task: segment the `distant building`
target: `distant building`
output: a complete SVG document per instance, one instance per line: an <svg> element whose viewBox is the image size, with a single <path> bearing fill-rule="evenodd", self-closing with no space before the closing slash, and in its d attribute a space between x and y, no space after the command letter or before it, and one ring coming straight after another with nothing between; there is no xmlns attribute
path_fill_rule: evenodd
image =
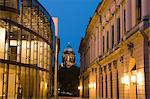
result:
<svg viewBox="0 0 150 99"><path fill-rule="evenodd" d="M63 66L67 67L68 68L69 68L74 65L75 65L75 56L74 51L70 44L71 43L68 43L66 48L65 48L63 53L62 56L62 60Z"/></svg>
<svg viewBox="0 0 150 99"><path fill-rule="evenodd" d="M79 51L81 57L80 72L80 87L79 85L80 92L80 96L84 97L88 97L90 99L150 99L150 8L150 0L101 0L101 2L98 6L96 10L87 27L85 36L82 40L80 44Z"/></svg>

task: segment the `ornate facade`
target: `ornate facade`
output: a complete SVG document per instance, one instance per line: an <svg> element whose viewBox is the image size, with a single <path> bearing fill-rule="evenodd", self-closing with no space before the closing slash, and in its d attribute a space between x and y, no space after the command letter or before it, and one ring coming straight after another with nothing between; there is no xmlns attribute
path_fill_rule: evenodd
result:
<svg viewBox="0 0 150 99"><path fill-rule="evenodd" d="M0 98L5 99L44 99L51 95L52 75L52 64L53 64L52 60L53 56L52 51L54 32L54 24L49 14L41 4L36 0L0 0Z"/></svg>
<svg viewBox="0 0 150 99"><path fill-rule="evenodd" d="M85 37L81 41L79 51L81 59L80 74L80 84L79 88L81 97L88 97L91 99L132 99L150 99L150 78L149 80L150 74L150 43L149 45L150 39L150 8L149 10L150 0L103 0L98 6L96 10L87 27Z"/></svg>

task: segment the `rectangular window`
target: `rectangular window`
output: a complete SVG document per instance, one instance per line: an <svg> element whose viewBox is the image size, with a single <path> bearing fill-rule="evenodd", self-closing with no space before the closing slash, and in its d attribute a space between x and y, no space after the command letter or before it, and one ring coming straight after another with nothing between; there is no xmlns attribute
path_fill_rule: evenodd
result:
<svg viewBox="0 0 150 99"><path fill-rule="evenodd" d="M102 47L103 45L103 53L104 55L105 45L105 40L104 35L102 40L103 44Z"/></svg>
<svg viewBox="0 0 150 99"><path fill-rule="evenodd" d="M119 83L118 72L117 73L117 99L119 99Z"/></svg>
<svg viewBox="0 0 150 99"><path fill-rule="evenodd" d="M17 59L17 46L10 46L11 55L10 56L10 60L12 61L16 61Z"/></svg>
<svg viewBox="0 0 150 99"><path fill-rule="evenodd" d="M113 87L112 82L112 72L110 72L110 82L111 94L111 98L114 98L112 97L113 91L113 90L112 87L113 89L112 85Z"/></svg>
<svg viewBox="0 0 150 99"><path fill-rule="evenodd" d="M141 0L136 0L136 22L137 24L140 23L141 19Z"/></svg>
<svg viewBox="0 0 150 99"><path fill-rule="evenodd" d="M99 19L101 25L102 23L102 19L100 14Z"/></svg>
<svg viewBox="0 0 150 99"><path fill-rule="evenodd" d="M114 46L114 25L112 25L112 49Z"/></svg>
<svg viewBox="0 0 150 99"><path fill-rule="evenodd" d="M117 21L117 42L119 45L121 36L120 33L121 35L120 30L120 18L118 18Z"/></svg>
<svg viewBox="0 0 150 99"><path fill-rule="evenodd" d="M104 89L103 91L103 75L102 78L102 98L104 96L103 93Z"/></svg>
<svg viewBox="0 0 150 99"><path fill-rule="evenodd" d="M126 33L126 12L124 8L124 33Z"/></svg>
<svg viewBox="0 0 150 99"><path fill-rule="evenodd" d="M107 32L107 53L109 50L109 32Z"/></svg>
<svg viewBox="0 0 150 99"><path fill-rule="evenodd" d="M107 85L107 75L104 77L106 77L105 80L106 84L105 82L106 86L106 92L105 90L106 94L106 99L108 96L107 92L108 94Z"/></svg>

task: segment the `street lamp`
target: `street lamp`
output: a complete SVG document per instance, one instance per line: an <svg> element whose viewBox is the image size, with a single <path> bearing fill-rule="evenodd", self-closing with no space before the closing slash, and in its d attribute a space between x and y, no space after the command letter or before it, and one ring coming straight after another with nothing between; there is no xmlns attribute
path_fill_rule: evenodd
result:
<svg viewBox="0 0 150 99"><path fill-rule="evenodd" d="M141 72L138 72L137 75L137 81L138 85L142 85L141 84L143 81L143 77Z"/></svg>
<svg viewBox="0 0 150 99"><path fill-rule="evenodd" d="M78 86L78 90L82 90L82 86Z"/></svg>
<svg viewBox="0 0 150 99"><path fill-rule="evenodd" d="M93 82L89 84L89 88L97 89L96 88L96 84L97 83Z"/></svg>
<svg viewBox="0 0 150 99"><path fill-rule="evenodd" d="M88 86L90 87L88 88L92 88L93 86L91 82Z"/></svg>
<svg viewBox="0 0 150 99"><path fill-rule="evenodd" d="M93 88L96 89L96 82L93 83Z"/></svg>
<svg viewBox="0 0 150 99"><path fill-rule="evenodd" d="M121 83L128 86L130 83L130 82L134 85L139 85L143 80L142 73L138 72L140 73L131 74L131 76L127 75L126 74L123 78L122 76Z"/></svg>
<svg viewBox="0 0 150 99"><path fill-rule="evenodd" d="M140 83L144 82L143 81L143 77L141 72L138 72L137 74L136 70L133 75L132 72L130 76L128 75L124 75L126 76L122 77L121 82L123 85L128 86L131 84L133 84L130 86L134 85L136 89L135 88L136 94L136 99L138 98L137 95L137 86L142 85Z"/></svg>
<svg viewBox="0 0 150 99"><path fill-rule="evenodd" d="M133 85L137 85L137 76L135 75L131 75L131 82Z"/></svg>
<svg viewBox="0 0 150 99"><path fill-rule="evenodd" d="M121 80L122 84L123 84L127 86L129 86L130 82L129 76L127 75L125 75Z"/></svg>

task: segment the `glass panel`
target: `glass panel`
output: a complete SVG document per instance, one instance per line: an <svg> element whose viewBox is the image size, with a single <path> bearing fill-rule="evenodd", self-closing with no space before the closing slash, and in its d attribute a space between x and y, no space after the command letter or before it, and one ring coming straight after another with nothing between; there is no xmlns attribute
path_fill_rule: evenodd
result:
<svg viewBox="0 0 150 99"><path fill-rule="evenodd" d="M11 51L10 60L12 61L16 61L17 59L17 46L10 46L10 53Z"/></svg>
<svg viewBox="0 0 150 99"><path fill-rule="evenodd" d="M14 65L10 65L9 63L9 73L8 86L8 97L9 99L14 98L15 94L15 66Z"/></svg>
<svg viewBox="0 0 150 99"><path fill-rule="evenodd" d="M4 3L3 4L4 0L0 0L0 5L3 5Z"/></svg>
<svg viewBox="0 0 150 99"><path fill-rule="evenodd" d="M4 64L0 63L0 99L2 96L2 91L3 79L3 65Z"/></svg>
<svg viewBox="0 0 150 99"><path fill-rule="evenodd" d="M25 68L23 67L21 67L21 83L20 81L23 92L22 90L22 95L25 99L27 90L26 84L26 81Z"/></svg>
<svg viewBox="0 0 150 99"><path fill-rule="evenodd" d="M5 4L7 7L11 7L17 9L17 0L5 0Z"/></svg>
<svg viewBox="0 0 150 99"><path fill-rule="evenodd" d="M30 99L33 98L34 92L34 79L35 81L34 72L33 74L34 70L32 69L30 69L30 77L29 81L30 79L29 87L30 85L29 94Z"/></svg>
<svg viewBox="0 0 150 99"><path fill-rule="evenodd" d="M5 28L0 27L0 59L4 59L4 49L5 47L4 48L5 44L5 36L6 32Z"/></svg>
<svg viewBox="0 0 150 99"><path fill-rule="evenodd" d="M23 29L22 36L22 48L21 52L22 50L21 55L21 62L23 63L27 63L26 59L27 57L27 32L24 30Z"/></svg>

